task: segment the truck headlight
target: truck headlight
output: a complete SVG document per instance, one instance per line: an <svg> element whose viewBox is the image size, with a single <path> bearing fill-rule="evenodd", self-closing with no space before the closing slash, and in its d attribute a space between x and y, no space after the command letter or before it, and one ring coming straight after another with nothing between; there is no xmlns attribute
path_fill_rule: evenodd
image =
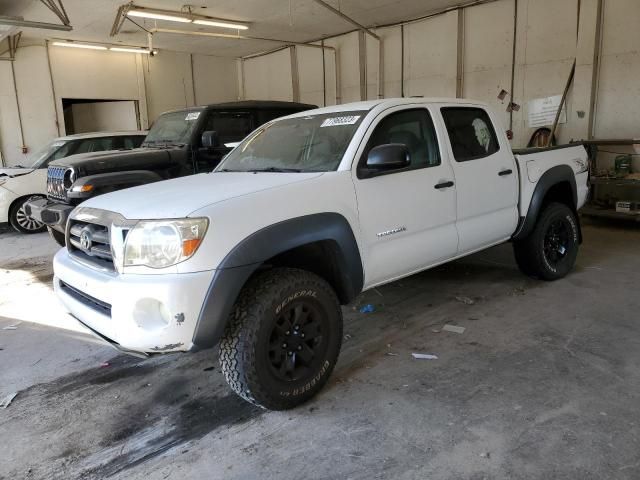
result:
<svg viewBox="0 0 640 480"><path fill-rule="evenodd" d="M191 257L197 250L206 232L208 225L208 218L191 218L176 220L146 220L138 222L128 234L126 238L124 250L124 266L147 266L151 268L165 268L179 263Z"/></svg>

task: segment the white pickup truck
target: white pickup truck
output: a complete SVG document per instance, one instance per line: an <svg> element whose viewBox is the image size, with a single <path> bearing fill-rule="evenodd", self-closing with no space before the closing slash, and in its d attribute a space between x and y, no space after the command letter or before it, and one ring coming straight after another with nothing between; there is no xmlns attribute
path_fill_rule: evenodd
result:
<svg viewBox="0 0 640 480"><path fill-rule="evenodd" d="M291 115L262 126L237 146L214 172L150 184L92 198L72 211L66 227L66 246L54 257L55 289L69 312L90 330L120 350L141 355L195 350L220 344L221 367L231 388L244 399L268 409L287 409L304 402L320 390L336 364L342 340L342 305L351 302L360 292L504 242L512 241L517 262L525 274L550 281L565 276L574 264L582 238L577 213L588 193L588 153L582 144L514 154L493 112L484 104L471 101L440 99L392 99L341 105Z"/></svg>

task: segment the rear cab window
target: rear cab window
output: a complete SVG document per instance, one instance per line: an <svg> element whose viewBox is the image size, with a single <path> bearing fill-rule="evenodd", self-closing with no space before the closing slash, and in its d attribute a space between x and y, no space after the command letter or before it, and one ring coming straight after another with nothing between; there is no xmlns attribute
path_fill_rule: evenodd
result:
<svg viewBox="0 0 640 480"><path fill-rule="evenodd" d="M475 160L487 157L499 151L500 147L491 119L484 109L473 107L442 107L441 112L448 134L454 158L458 162Z"/></svg>

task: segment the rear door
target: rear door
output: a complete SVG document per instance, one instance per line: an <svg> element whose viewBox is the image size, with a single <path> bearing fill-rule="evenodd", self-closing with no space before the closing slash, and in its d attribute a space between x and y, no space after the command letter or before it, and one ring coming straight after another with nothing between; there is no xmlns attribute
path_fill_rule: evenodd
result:
<svg viewBox="0 0 640 480"><path fill-rule="evenodd" d="M457 199L457 227L459 238L459 253L464 254L508 239L516 229L518 218L518 174L514 157L504 134L497 135L495 124L488 111L481 107L457 106L447 106L440 109L448 137L448 151L455 176Z"/></svg>
<svg viewBox="0 0 640 480"><path fill-rule="evenodd" d="M458 239L455 225L456 215L456 197L452 169L446 158L442 158L440 144L432 119L432 113L425 107L403 106L387 110L376 118L363 139L364 147L359 150L354 177L362 237L365 243L364 260L367 287L395 279L423 269L456 255ZM369 151L374 147L392 143L406 144L410 154L410 167L375 174L366 169L366 161Z"/></svg>

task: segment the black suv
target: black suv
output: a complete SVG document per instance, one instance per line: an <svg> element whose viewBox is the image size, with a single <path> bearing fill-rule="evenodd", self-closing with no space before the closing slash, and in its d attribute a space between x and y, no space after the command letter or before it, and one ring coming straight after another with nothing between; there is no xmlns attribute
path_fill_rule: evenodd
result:
<svg viewBox="0 0 640 480"><path fill-rule="evenodd" d="M60 245L65 246L64 236L67 217L74 207L88 198L113 191L171 178L212 171L233 147L259 126L276 118L317 107L313 105L289 102L269 101L239 101L173 111L162 114L154 123L140 148L122 151L75 155L49 164L47 180L47 199L35 199L25 203L25 211L28 216L47 225L50 233Z"/></svg>

